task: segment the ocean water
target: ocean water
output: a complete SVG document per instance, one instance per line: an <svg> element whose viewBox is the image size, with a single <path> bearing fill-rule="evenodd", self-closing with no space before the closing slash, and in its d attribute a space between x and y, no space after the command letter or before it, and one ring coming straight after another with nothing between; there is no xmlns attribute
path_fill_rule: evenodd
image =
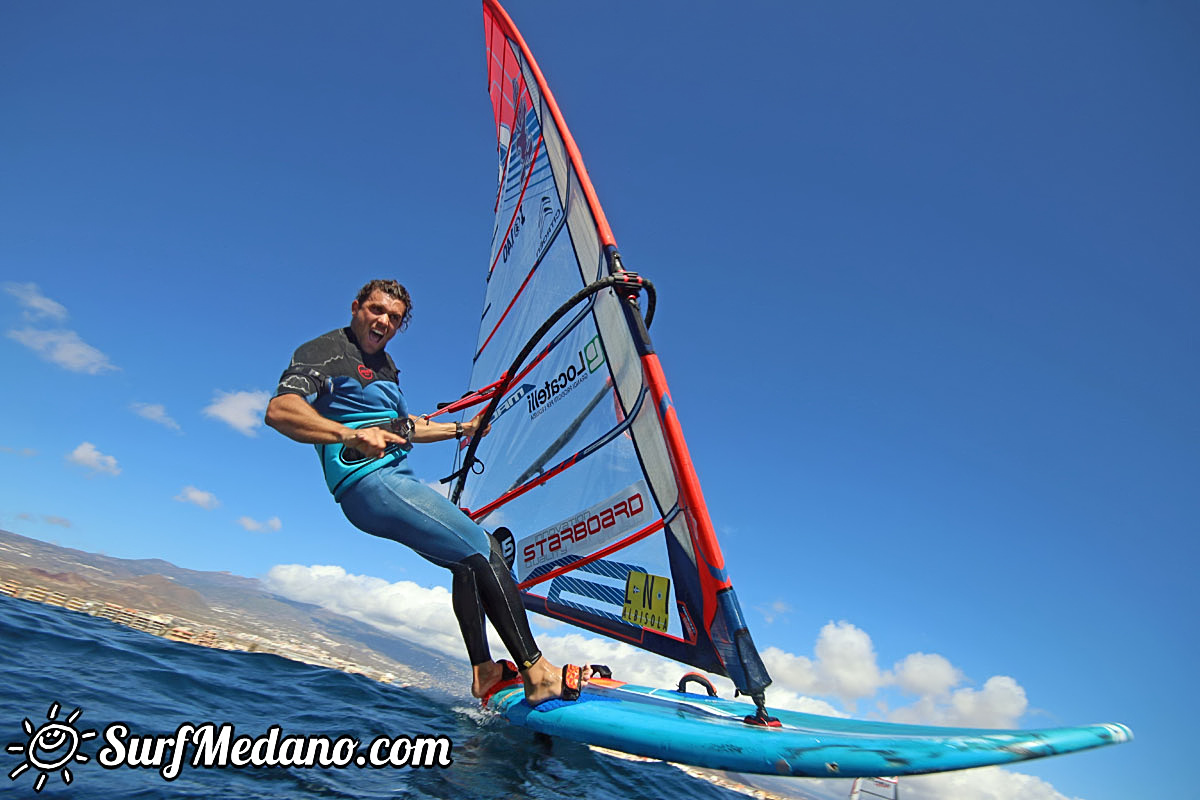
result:
<svg viewBox="0 0 1200 800"><path fill-rule="evenodd" d="M605 800L684 797L717 800L741 800L746 796L692 777L667 764L631 762L607 756L576 743L539 736L479 710L470 699L427 690L391 686L333 670L297 663L270 654L227 652L177 643L56 607L0 596L0 797L149 798L587 798ZM136 738L148 745L175 733L184 724L233 725L232 737L249 736L266 754L270 727L280 726L275 753L285 737L354 737L362 753L376 737L448 737L450 766L347 767L191 766L187 760L170 781L156 764L170 764L170 747L157 762L149 748L145 753L151 766L126 766ZM117 764L104 767L97 755L106 748ZM396 749L398 761L411 751Z"/></svg>

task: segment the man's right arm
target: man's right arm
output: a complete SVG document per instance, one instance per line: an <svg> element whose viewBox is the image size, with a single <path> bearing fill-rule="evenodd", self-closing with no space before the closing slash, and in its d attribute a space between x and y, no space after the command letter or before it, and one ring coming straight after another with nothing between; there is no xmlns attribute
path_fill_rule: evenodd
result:
<svg viewBox="0 0 1200 800"><path fill-rule="evenodd" d="M353 430L345 426L321 416L302 396L292 393L285 393L272 398L267 407L265 418L266 424L293 440L307 444L325 444L344 443L349 436L353 434Z"/></svg>
<svg viewBox="0 0 1200 800"><path fill-rule="evenodd" d="M265 417L266 424L293 440L307 444L342 444L354 448L371 457L379 458L390 444L403 444L407 441L396 434L381 428L369 428L353 429L321 416L302 396L294 393L284 393L273 398L268 405Z"/></svg>

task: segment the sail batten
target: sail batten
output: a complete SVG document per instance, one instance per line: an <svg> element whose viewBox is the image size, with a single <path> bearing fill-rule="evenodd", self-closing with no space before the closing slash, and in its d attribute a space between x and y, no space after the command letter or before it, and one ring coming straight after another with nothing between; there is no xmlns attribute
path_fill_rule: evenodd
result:
<svg viewBox="0 0 1200 800"><path fill-rule="evenodd" d="M615 241L576 146L540 70L511 20L495 0L484 0L489 93L496 127L497 187L487 289L471 377L473 404L485 402L491 433L467 445L451 497L487 530L511 529L504 548L528 609L712 672L729 676L742 692L760 697L770 680L746 630L675 414L673 404L637 302L638 292L650 285L623 268Z"/></svg>

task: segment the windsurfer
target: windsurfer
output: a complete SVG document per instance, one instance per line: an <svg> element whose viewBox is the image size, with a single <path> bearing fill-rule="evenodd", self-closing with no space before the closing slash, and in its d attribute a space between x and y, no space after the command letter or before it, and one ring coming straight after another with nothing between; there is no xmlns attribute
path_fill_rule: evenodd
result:
<svg viewBox="0 0 1200 800"><path fill-rule="evenodd" d="M266 411L266 423L293 440L317 446L328 486L350 522L365 532L405 544L426 559L452 571L452 603L473 669L472 695L482 698L504 680L522 678L526 699L532 706L556 698L573 699L587 681L590 670L568 665L560 670L543 657L533 638L515 583L494 539L450 501L415 478L406 459L412 444L488 434L480 429L480 416L465 422L438 423L409 413L397 380L398 370L385 348L395 334L407 327L413 303L406 288L394 280L374 280L365 285L351 304L351 325L322 335L298 348L280 379L277 390ZM487 641L485 615L492 623L516 664L492 660Z"/></svg>

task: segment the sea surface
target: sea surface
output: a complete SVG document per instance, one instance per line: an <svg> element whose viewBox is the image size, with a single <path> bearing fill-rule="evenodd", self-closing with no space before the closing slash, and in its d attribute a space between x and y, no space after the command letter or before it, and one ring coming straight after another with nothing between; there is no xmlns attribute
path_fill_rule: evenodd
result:
<svg viewBox="0 0 1200 800"><path fill-rule="evenodd" d="M478 709L469 697L383 684L361 677L260 653L227 652L173 642L103 620L51 606L0 596L0 797L149 798L591 798L598 800L653 798L745 799L745 795L692 777L669 764L625 761L568 741L540 736ZM448 736L452 763L446 767L193 767L185 763L170 781L157 766L103 766L97 756L103 748L117 754L105 734L111 732L128 752L132 736L151 744L174 733L186 723L197 725L233 725L234 735L266 740L271 726L280 726L279 737L354 737L365 747L377 737Z"/></svg>

